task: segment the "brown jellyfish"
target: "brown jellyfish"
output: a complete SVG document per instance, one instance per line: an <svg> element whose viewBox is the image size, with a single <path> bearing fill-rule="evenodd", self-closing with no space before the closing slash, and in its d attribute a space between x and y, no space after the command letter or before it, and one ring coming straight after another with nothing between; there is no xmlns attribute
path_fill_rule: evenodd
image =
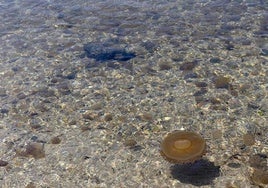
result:
<svg viewBox="0 0 268 188"><path fill-rule="evenodd" d="M198 134L194 132L188 131L180 131L178 130L168 134L164 139L161 144L161 148L160 152L163 157L170 162L175 163L183 163L194 162L195 160L200 159L205 152L206 144L204 139Z"/></svg>

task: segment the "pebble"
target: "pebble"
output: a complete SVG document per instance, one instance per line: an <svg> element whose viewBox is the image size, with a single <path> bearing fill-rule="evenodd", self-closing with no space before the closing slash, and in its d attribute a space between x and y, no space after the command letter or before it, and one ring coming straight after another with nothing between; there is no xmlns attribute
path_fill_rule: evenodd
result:
<svg viewBox="0 0 268 188"><path fill-rule="evenodd" d="M3 160L0 160L0 167L3 167L8 165L8 162Z"/></svg>
<svg viewBox="0 0 268 188"><path fill-rule="evenodd" d="M193 61L191 62L187 62L183 63L180 67L180 70L188 71L192 70L198 65L197 61Z"/></svg>
<svg viewBox="0 0 268 188"><path fill-rule="evenodd" d="M210 63L217 64L215 63L220 63L221 61L221 59L217 57L212 58L210 59Z"/></svg>
<svg viewBox="0 0 268 188"><path fill-rule="evenodd" d="M255 139L254 135L250 134L246 134L244 135L243 136L243 141L246 146L251 146L255 144Z"/></svg>
<svg viewBox="0 0 268 188"><path fill-rule="evenodd" d="M61 140L58 136L51 138L49 143L54 144L58 144L62 141Z"/></svg>
<svg viewBox="0 0 268 188"><path fill-rule="evenodd" d="M228 88L230 85L230 78L229 78L225 76L218 76L214 78L214 84L216 88L224 88L228 89Z"/></svg>

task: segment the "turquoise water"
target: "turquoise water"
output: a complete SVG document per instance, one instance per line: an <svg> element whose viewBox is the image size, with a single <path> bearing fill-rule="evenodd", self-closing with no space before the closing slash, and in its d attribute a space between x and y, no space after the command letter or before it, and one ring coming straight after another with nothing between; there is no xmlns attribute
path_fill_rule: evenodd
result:
<svg viewBox="0 0 268 188"><path fill-rule="evenodd" d="M260 177L266 177L268 172L267 168L260 168L258 164L268 157L267 121L268 101L267 95L268 71L267 57L268 51L268 1L239 0L235 1L227 0L174 0L166 1L112 0L40 1L32 0L12 1L0 1L0 149L1 168L0 182L3 187L96 187L256 187L265 183ZM206 139L208 148L201 161L192 166L171 164L165 161L159 153L159 145L165 135L176 129L182 129L198 132ZM207 177L199 174L208 168L210 172Z"/></svg>

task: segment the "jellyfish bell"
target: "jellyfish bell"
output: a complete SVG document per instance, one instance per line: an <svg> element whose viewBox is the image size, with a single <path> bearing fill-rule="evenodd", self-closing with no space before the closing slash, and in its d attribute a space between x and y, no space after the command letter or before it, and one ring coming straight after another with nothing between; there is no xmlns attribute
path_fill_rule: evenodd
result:
<svg viewBox="0 0 268 188"><path fill-rule="evenodd" d="M160 152L163 157L168 161L174 163L186 163L193 162L201 158L202 158L202 156L205 152L206 147L206 143L204 139L197 133L189 131L184 131L178 130L168 134L163 140L160 147Z"/></svg>

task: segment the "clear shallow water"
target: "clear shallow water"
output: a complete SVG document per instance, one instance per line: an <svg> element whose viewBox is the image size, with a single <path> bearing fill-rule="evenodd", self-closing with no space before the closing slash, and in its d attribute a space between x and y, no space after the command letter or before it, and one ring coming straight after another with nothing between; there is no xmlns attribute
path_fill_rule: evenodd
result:
<svg viewBox="0 0 268 188"><path fill-rule="evenodd" d="M0 159L8 162L8 166L1 169L1 182L4 187L23 187L32 183L36 186L62 187L108 187L135 187L139 186L150 187L212 186L220 187L230 185L241 187L247 187L261 184L257 175L252 172L256 167L247 159L255 155L267 157L267 56L268 46L267 39L268 1L262 1L140 1L30 1L1 1L0 6L0 55L1 59L0 70L1 148ZM211 168L214 174L201 180L188 178L182 179L176 178L183 166L171 166L175 175L170 175L169 168L171 164L164 162L159 153L159 143L165 134L179 128L200 132L207 139L209 149L204 157L208 162L199 166L215 163ZM15 157L19 148L24 148L31 142L44 144L46 157L35 160L27 156ZM242 136L248 133L254 135L256 141L254 145L241 150L244 146ZM58 145L50 144L54 137L58 137L63 141ZM236 160L233 155L243 156ZM221 175L216 171L220 167Z"/></svg>

